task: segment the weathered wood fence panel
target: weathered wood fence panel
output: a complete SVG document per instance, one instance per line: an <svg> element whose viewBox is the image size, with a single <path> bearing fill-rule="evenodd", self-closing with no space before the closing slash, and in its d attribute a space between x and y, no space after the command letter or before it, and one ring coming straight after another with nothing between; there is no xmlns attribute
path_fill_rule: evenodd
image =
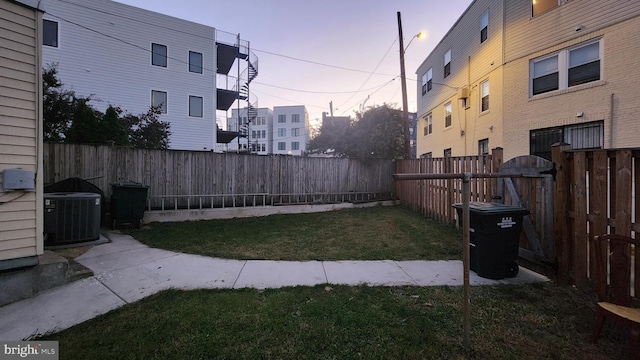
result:
<svg viewBox="0 0 640 360"><path fill-rule="evenodd" d="M228 194L232 196L246 194L267 194L271 196L287 195L292 203L291 197L307 194L376 193L388 198L394 193L394 182L391 175L396 172L396 164L391 160L369 160L365 162L354 159L293 157L276 155L265 156L184 151L135 149L123 147L44 143L44 180L46 185L71 177L88 179L109 195L111 182L131 181L149 185L149 197L170 196L185 196L171 200L179 203L170 203L165 205L182 207L200 195Z"/></svg>
<svg viewBox="0 0 640 360"><path fill-rule="evenodd" d="M462 182L452 179L432 179L430 180L402 181L396 182L396 193L401 203L426 216L437 220L446 223L455 221L456 216L452 204L463 201L462 196ZM435 158L431 158L407 160L398 160L397 165L397 173L450 174L467 172L482 173L494 173L502 159L502 149L495 149L493 155ZM479 179L473 178L470 183L471 193L471 201L491 201L496 189L496 179ZM493 159L500 159L494 165Z"/></svg>
<svg viewBox="0 0 640 360"><path fill-rule="evenodd" d="M579 287L588 286L591 271L593 271L595 251L593 247L593 237L605 234L619 234L634 237L640 229L638 221L638 212L640 201L635 194L640 184L640 149L619 149L580 151L568 151L568 145L560 145L553 148L553 160L558 171L556 178L554 194L555 208L554 218L555 226L554 236L558 269L558 280L565 283L572 283ZM636 261L633 271L636 279L640 278L640 264ZM636 294L640 294L640 282L635 281ZM640 249L635 249L636 260L640 254Z"/></svg>

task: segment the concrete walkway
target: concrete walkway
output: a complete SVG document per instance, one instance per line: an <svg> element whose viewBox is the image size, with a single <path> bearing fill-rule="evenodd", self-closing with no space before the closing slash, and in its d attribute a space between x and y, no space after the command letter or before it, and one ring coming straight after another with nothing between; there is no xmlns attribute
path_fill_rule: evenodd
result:
<svg viewBox="0 0 640 360"><path fill-rule="evenodd" d="M136 301L167 288L189 289L208 288L214 289L221 288L235 289L248 287L260 289L293 286L312 286L320 284L387 286L461 286L463 282L463 266L461 261L305 261L231 260L179 253L151 248L126 235L111 231L107 236L111 242L95 246L75 260L94 271L94 276L42 292L32 298L0 307L0 340L7 341L21 340L32 335L62 330L129 303ZM545 277L522 267L517 277L503 280L492 280L479 277L473 272L469 273L471 285L513 284L548 281Z"/></svg>

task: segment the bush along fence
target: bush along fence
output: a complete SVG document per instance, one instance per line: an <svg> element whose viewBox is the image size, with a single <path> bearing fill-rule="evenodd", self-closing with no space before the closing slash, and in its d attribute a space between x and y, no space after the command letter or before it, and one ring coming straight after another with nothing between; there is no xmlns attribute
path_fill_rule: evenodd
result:
<svg viewBox="0 0 640 360"><path fill-rule="evenodd" d="M593 246L594 237L606 234L619 234L634 237L640 230L638 222L638 210L640 210L640 199L635 195L640 185L640 149L595 150L583 151L569 151L570 145L562 144L553 147L552 155L557 171L554 187L554 234L558 271L558 280L564 283L572 283L582 288L589 284L590 273L594 270L596 252ZM636 248L626 256L635 256L634 268L630 270L635 279L635 295L640 294L640 265L637 260L640 256L640 249Z"/></svg>
<svg viewBox="0 0 640 360"><path fill-rule="evenodd" d="M280 155L264 156L228 153L224 154L208 152L136 149L125 147L44 143L44 182L49 184L71 177L79 177L90 181L101 189L109 196L111 183L126 181L138 182L149 186L149 196L148 209L173 209L254 206L303 203L344 202L373 201L394 198L394 182L392 178L396 166L393 160L369 160L297 157Z"/></svg>

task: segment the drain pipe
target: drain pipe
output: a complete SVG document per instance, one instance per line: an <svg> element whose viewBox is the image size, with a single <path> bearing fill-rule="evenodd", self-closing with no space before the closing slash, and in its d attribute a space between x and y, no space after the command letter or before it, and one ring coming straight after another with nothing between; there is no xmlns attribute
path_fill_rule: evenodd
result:
<svg viewBox="0 0 640 360"><path fill-rule="evenodd" d="M610 99L610 115L609 113L610 119L610 123L609 148L612 149L613 147L613 141L614 137L613 133L614 129L614 93L612 93Z"/></svg>

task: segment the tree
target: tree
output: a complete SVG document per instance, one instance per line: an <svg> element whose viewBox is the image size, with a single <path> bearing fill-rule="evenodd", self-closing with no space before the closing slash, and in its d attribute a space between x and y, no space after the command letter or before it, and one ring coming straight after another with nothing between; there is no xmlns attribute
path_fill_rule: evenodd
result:
<svg viewBox="0 0 640 360"><path fill-rule="evenodd" d="M402 111L386 104L381 106L370 107L362 113L356 113L356 119L350 123L347 127L323 124L318 135L310 143L310 150L323 151L334 149L336 155L354 158L368 159L372 158L383 159L402 158L404 154L404 132L402 124Z"/></svg>
<svg viewBox="0 0 640 360"><path fill-rule="evenodd" d="M65 134L69 128L76 104L76 94L72 91L63 89L62 84L57 77L57 72L55 65L51 65L43 71L43 136L45 141L62 142L65 138Z"/></svg>
<svg viewBox="0 0 640 360"><path fill-rule="evenodd" d="M393 108L386 104L382 106L371 107L362 114L357 113L356 120L350 128L350 139L347 143L346 155L350 157L386 159L402 158L404 155L404 132L402 123L403 119L401 110Z"/></svg>
<svg viewBox="0 0 640 360"><path fill-rule="evenodd" d="M169 144L170 130L170 123L158 120L161 112L161 108L151 106L147 113L136 116L128 113L123 116L124 125L128 130L128 134L129 144L137 148L154 149L167 149Z"/></svg>
<svg viewBox="0 0 640 360"><path fill-rule="evenodd" d="M58 142L104 144L119 145L124 146L129 145L140 148L155 149L168 149L170 123L159 120L160 109L152 107L145 113L137 116L127 113L118 107L109 106L104 113L97 110L89 104L91 97L79 97L72 91L64 89L62 84L57 77L57 71L54 64L43 70L44 140Z"/></svg>

